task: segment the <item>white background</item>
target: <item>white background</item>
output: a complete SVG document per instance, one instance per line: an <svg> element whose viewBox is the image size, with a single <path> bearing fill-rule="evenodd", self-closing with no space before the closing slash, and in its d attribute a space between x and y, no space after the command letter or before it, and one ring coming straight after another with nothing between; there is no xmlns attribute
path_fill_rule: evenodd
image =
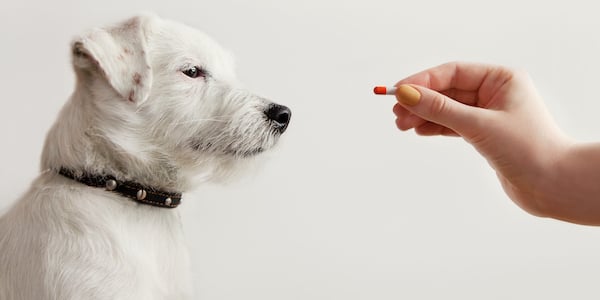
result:
<svg viewBox="0 0 600 300"><path fill-rule="evenodd" d="M240 181L224 186L202 186L186 196L185 204L180 207L193 261L195 287L200 299L569 299L598 299L600 276L600 229L537 218L524 213L505 196L492 171L478 153L460 139L417 137L413 132L401 133L394 126L393 98L371 95L375 84L389 84L418 71L447 61L462 60L496 63L528 70L562 129L584 142L599 139L600 21L594 1L486 1L303 0L299 1L253 0L183 1L11 1L2 0L0 7L0 137L2 141L0 160L0 209L8 208L36 176L44 136L74 86L68 47L71 38L85 29L118 21L140 11L148 11L192 25L208 33L236 54L239 77L249 89L293 108L292 122L279 147L268 154L265 165Z"/></svg>

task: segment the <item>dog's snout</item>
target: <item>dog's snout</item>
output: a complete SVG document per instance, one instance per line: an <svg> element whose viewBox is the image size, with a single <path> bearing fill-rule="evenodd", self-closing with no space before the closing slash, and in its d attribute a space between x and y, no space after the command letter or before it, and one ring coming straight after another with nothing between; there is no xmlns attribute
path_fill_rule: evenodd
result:
<svg viewBox="0 0 600 300"><path fill-rule="evenodd" d="M265 114L268 119L272 121L274 127L281 133L285 131L290 121L291 115L291 110L287 107L282 105L276 104L272 104L266 109Z"/></svg>

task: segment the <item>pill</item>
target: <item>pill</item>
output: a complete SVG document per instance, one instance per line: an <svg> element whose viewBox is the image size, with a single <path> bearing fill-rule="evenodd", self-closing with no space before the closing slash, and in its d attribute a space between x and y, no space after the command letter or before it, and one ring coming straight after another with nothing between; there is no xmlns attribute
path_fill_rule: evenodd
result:
<svg viewBox="0 0 600 300"><path fill-rule="evenodd" d="M373 90L375 94L380 95L394 95L396 91L397 88L395 87L377 86L373 89Z"/></svg>

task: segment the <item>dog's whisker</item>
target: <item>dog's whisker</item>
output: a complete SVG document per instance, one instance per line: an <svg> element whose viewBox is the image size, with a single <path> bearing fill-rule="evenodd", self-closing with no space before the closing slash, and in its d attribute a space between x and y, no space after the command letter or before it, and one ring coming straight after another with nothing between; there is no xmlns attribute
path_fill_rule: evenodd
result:
<svg viewBox="0 0 600 300"><path fill-rule="evenodd" d="M196 123L208 122L211 122L226 123L230 121L226 118L201 118L199 119L198 119L183 121L172 123L174 125L193 124Z"/></svg>

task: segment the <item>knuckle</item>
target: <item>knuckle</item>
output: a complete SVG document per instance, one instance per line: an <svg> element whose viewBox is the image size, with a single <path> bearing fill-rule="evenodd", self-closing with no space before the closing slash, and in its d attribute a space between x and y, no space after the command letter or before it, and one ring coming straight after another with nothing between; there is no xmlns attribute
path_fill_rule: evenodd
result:
<svg viewBox="0 0 600 300"><path fill-rule="evenodd" d="M434 116L438 116L448 114L450 109L448 104L447 102L441 94L436 93L432 96L429 108L429 115Z"/></svg>

